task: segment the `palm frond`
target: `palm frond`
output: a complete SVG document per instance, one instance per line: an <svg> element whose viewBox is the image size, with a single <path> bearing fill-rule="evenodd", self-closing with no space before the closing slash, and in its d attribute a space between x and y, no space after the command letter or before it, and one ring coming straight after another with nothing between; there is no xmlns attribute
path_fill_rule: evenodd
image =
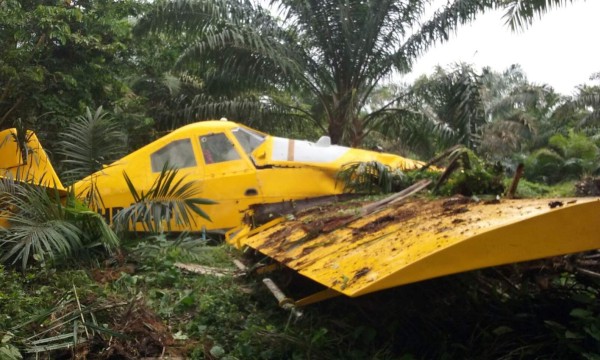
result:
<svg viewBox="0 0 600 360"><path fill-rule="evenodd" d="M74 224L68 221L65 209L61 203L58 191L39 186L23 183L13 183L8 179L0 179L0 197L6 210L0 214L0 219L9 224L8 228L0 228L0 261L14 263L21 261L21 266L24 270L32 258L41 263L47 258L53 258L59 256L65 256L82 247L81 236L81 230Z"/></svg>
<svg viewBox="0 0 600 360"><path fill-rule="evenodd" d="M53 351L61 349L72 349L78 345L91 340L94 336L125 337L125 335L97 323L96 313L105 310L126 305L126 303L119 303L103 304L99 303L85 304L81 302L75 286L73 286L73 294L67 293L62 296L49 308L44 309L39 313L32 316L23 323L19 324L14 328L21 328L31 324L44 324L41 330L23 340L23 352L31 354L35 354L37 358L42 354L49 356Z"/></svg>
<svg viewBox="0 0 600 360"><path fill-rule="evenodd" d="M598 92L598 89L592 89L592 91L585 91L588 90L584 88L579 90L581 93L578 97L576 101L578 105L586 107L590 110L588 114L578 123L578 128L584 128L593 124L597 123L600 119L600 92Z"/></svg>
<svg viewBox="0 0 600 360"><path fill-rule="evenodd" d="M26 124L19 118L14 121L15 132L10 134L11 139L15 142L17 151L21 154L22 164L27 164L30 152L34 151L28 146L30 138L33 134L33 132L27 130ZM1 139L2 143L10 139Z"/></svg>
<svg viewBox="0 0 600 360"><path fill-rule="evenodd" d="M345 164L342 168L336 175L336 181L342 182L345 192L361 194L376 194L389 193L394 190L394 186L401 181L404 175L401 171L393 171L386 165L373 160L368 162L356 162Z"/></svg>
<svg viewBox="0 0 600 360"><path fill-rule="evenodd" d="M504 6L506 10L504 15L505 23L513 30L523 30L533 23L534 18L539 17L554 8L564 6L573 2L575 0L509 0L504 2Z"/></svg>
<svg viewBox="0 0 600 360"><path fill-rule="evenodd" d="M226 19L229 18L232 10L238 9L236 2L225 0L173 0L157 2L153 9L136 23L134 32L139 35L150 32L164 32L176 34L182 34L187 32L200 33Z"/></svg>
<svg viewBox="0 0 600 360"><path fill-rule="evenodd" d="M67 199L58 190L44 186L18 182L4 178L0 178L0 202L4 206L0 214L0 222L7 226L0 228L0 261L16 265L18 261L23 269L28 267L31 260L42 263L49 259L67 259L75 253L88 252L98 244L103 245L103 252L109 252L119 244L119 240L100 215L80 205L76 205L72 194L67 195Z"/></svg>
<svg viewBox="0 0 600 360"><path fill-rule="evenodd" d="M185 176L178 176L178 170L171 168L166 164L152 185L146 193L138 191L128 175L124 171L123 175L135 203L118 213L114 220L117 231L121 232L136 228L136 224L140 223L144 231L157 234L166 231L170 231L173 225L189 229L195 224L195 215L210 220L209 216L199 206L215 204L213 201L196 197L199 191L195 180L185 181Z"/></svg>
<svg viewBox="0 0 600 360"><path fill-rule="evenodd" d="M418 30L407 39L393 56L394 62L399 62L404 63L408 61L410 63L419 55L426 51L437 42L447 41L451 33L456 30L459 26L473 20L477 14L489 8L495 8L498 2L494 0L455 0L436 12L430 20L422 24Z"/></svg>
<svg viewBox="0 0 600 360"><path fill-rule="evenodd" d="M174 239L166 234L159 234L152 236L147 236L141 241L134 246L130 253L142 259L148 259L152 260L161 259L167 259L176 254L178 261L190 261L202 263L207 261L206 255L211 251L209 243L210 239L204 237L192 236L187 232L183 232Z"/></svg>
<svg viewBox="0 0 600 360"><path fill-rule="evenodd" d="M110 254L112 250L118 247L120 243L120 239L106 222L104 218L98 213L85 207L67 207L66 210L68 213L70 219L75 222L82 231L82 236L84 248L88 251L93 249L98 246L101 246L104 251Z"/></svg>
<svg viewBox="0 0 600 360"><path fill-rule="evenodd" d="M125 137L119 126L106 111L99 107L93 112L87 107L84 115L78 116L61 135L60 148L59 153L65 157L62 163L66 165L66 170L62 175L70 182L80 179L101 169L103 165L110 163L123 155L125 150Z"/></svg>

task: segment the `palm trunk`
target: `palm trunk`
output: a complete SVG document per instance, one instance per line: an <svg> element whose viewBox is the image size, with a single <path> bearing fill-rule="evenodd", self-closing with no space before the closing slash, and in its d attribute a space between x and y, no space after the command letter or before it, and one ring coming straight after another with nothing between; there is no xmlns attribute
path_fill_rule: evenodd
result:
<svg viewBox="0 0 600 360"><path fill-rule="evenodd" d="M350 145L353 147L359 147L362 143L363 139L365 135L364 130L363 123L361 118L357 116L355 116L352 122L352 126L350 130Z"/></svg>
<svg viewBox="0 0 600 360"><path fill-rule="evenodd" d="M338 116L329 120L328 132L331 139L331 143L336 145L341 143L343 137L344 129L344 116Z"/></svg>

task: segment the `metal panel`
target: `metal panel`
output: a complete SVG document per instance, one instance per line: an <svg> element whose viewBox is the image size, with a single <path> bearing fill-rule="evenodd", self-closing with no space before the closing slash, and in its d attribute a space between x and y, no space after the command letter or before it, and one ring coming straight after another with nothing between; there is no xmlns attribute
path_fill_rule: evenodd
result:
<svg viewBox="0 0 600 360"><path fill-rule="evenodd" d="M296 215L294 219L257 229L248 236L234 237L233 241L253 248L329 288L349 296L356 296L422 280L480 268L600 248L600 201L596 199L561 199L562 207L551 209L548 200L506 200L491 204L471 202L467 197L441 200L418 199L385 208L365 216L360 215L364 204L356 202L316 208Z"/></svg>

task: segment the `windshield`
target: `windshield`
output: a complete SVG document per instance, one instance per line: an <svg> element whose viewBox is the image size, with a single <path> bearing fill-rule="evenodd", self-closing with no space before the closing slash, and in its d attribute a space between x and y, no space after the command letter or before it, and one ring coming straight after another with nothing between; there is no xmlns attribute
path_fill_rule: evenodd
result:
<svg viewBox="0 0 600 360"><path fill-rule="evenodd" d="M246 154L250 155L254 149L256 149L259 145L263 143L265 139L264 135L246 128L241 128L236 128L231 131L240 144L246 153Z"/></svg>

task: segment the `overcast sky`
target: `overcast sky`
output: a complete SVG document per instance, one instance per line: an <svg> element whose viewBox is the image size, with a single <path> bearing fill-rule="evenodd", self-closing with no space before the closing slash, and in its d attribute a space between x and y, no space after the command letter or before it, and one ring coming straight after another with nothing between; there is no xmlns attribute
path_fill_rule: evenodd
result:
<svg viewBox="0 0 600 360"><path fill-rule="evenodd" d="M455 62L462 61L473 64L477 67L488 66L497 71L502 71L514 63L520 64L530 81L540 84L544 83L553 86L556 91L568 95L572 94L576 86L589 81L590 75L600 71L600 47L598 40L600 33L600 0L578 0L572 4L552 10L534 21L533 25L520 33L511 32L502 19L503 11L489 12L479 16L477 20L470 25L462 26L449 42L437 46L426 53L416 63L411 74L403 79L408 82L420 74L429 73L438 64L444 67Z"/></svg>

